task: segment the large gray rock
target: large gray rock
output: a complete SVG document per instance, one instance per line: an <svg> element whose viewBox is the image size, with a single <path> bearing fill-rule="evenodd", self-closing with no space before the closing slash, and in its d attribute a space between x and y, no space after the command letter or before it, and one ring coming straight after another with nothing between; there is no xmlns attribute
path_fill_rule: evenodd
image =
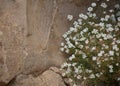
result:
<svg viewBox="0 0 120 86"><path fill-rule="evenodd" d="M24 31L26 27L26 23L25 18L26 17L25 12L26 14L25 3L26 3L25 0L16 0L18 1L10 0L0 0L0 86L4 85L14 78L14 77L22 71L23 65L23 60L25 56L24 51L24 36Z"/></svg>
<svg viewBox="0 0 120 86"><path fill-rule="evenodd" d="M69 28L72 25L73 21L72 22L68 22L67 19L66 20L68 14L72 14L76 20L76 17L77 19L79 13L84 12L86 12L86 8L90 3L92 1L87 0L85 3L83 0L34 0L27 0L27 36L26 40L27 46L28 55L26 59L25 58L24 73L27 74L32 73L37 71L41 72L50 67L51 66L57 66L59 67L65 60L65 56L60 52L59 47L60 49L60 44L62 40L62 36Z"/></svg>
<svg viewBox="0 0 120 86"><path fill-rule="evenodd" d="M41 73L45 70L51 66L60 66L65 60L64 56L63 55L59 50L60 46L59 46L62 40L62 34L69 29L70 25L74 22L68 22L66 19L67 15L70 14L74 15L75 20L80 12L85 12L86 8L90 1L89 0L85 2L82 0L0 0L0 85L2 84L3 85L8 83L16 76L22 72L25 74L36 73Z"/></svg>

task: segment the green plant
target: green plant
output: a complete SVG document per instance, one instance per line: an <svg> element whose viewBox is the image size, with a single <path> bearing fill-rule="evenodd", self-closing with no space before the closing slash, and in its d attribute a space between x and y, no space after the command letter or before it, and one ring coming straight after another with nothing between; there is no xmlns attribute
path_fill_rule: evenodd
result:
<svg viewBox="0 0 120 86"><path fill-rule="evenodd" d="M80 13L79 16L78 20L73 23L73 27L70 27L70 28L63 36L65 40L65 42L61 43L61 51L66 53L70 56L69 57L65 63L60 67L66 71L61 75L69 77L74 84L74 86L77 86L77 82L78 83L81 81L86 81L90 85L94 86L94 85L98 86L101 82L104 83L109 86L117 81L120 81L120 5L118 4L117 3L113 9L109 9L107 3L109 3L109 0L106 0L106 1L98 3L97 2L93 2L89 8L88 6L88 11L86 14ZM103 15L98 16L97 13L93 12L95 11L97 7L100 7L100 13ZM72 21L73 17L72 15L68 15L68 20Z"/></svg>

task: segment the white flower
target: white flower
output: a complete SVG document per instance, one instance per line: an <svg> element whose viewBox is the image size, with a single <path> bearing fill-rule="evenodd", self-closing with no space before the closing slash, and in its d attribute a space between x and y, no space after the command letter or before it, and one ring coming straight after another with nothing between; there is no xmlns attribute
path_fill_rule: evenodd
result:
<svg viewBox="0 0 120 86"><path fill-rule="evenodd" d="M88 77L92 79L96 77L94 76L96 75L92 74Z"/></svg>
<svg viewBox="0 0 120 86"><path fill-rule="evenodd" d="M95 17L96 17L96 13L93 13L92 16Z"/></svg>
<svg viewBox="0 0 120 86"><path fill-rule="evenodd" d="M69 57L69 60L72 61L75 57L75 55L73 55Z"/></svg>
<svg viewBox="0 0 120 86"><path fill-rule="evenodd" d="M105 3L101 3L101 7L106 8L107 6L107 4Z"/></svg>
<svg viewBox="0 0 120 86"><path fill-rule="evenodd" d="M79 26L80 25L82 24L82 19L78 19Z"/></svg>
<svg viewBox="0 0 120 86"><path fill-rule="evenodd" d="M112 73L113 71L113 69L110 69L109 72Z"/></svg>
<svg viewBox="0 0 120 86"><path fill-rule="evenodd" d="M88 73L92 73L92 70L88 70Z"/></svg>
<svg viewBox="0 0 120 86"><path fill-rule="evenodd" d="M113 65L111 65L107 66L111 69L113 68Z"/></svg>
<svg viewBox="0 0 120 86"><path fill-rule="evenodd" d="M103 41L103 39L99 39L99 41Z"/></svg>
<svg viewBox="0 0 120 86"><path fill-rule="evenodd" d="M107 36L108 40L109 39L113 38L113 36L109 34Z"/></svg>
<svg viewBox="0 0 120 86"><path fill-rule="evenodd" d="M93 56L92 59L94 61L98 58L95 56Z"/></svg>
<svg viewBox="0 0 120 86"><path fill-rule="evenodd" d="M120 9L120 5L118 3L117 5L116 3L115 8Z"/></svg>
<svg viewBox="0 0 120 86"><path fill-rule="evenodd" d="M117 80L120 81L120 77L119 76Z"/></svg>
<svg viewBox="0 0 120 86"><path fill-rule="evenodd" d="M104 21L105 21L105 18L102 18L99 20Z"/></svg>
<svg viewBox="0 0 120 86"><path fill-rule="evenodd" d="M75 84L73 84L73 86L78 86Z"/></svg>
<svg viewBox="0 0 120 86"><path fill-rule="evenodd" d="M78 15L80 16L78 17L83 18L84 16L84 14L82 13Z"/></svg>
<svg viewBox="0 0 120 86"><path fill-rule="evenodd" d="M103 11L103 14L106 14L106 11Z"/></svg>
<svg viewBox="0 0 120 86"><path fill-rule="evenodd" d="M88 38L85 42L87 45L89 42Z"/></svg>
<svg viewBox="0 0 120 86"><path fill-rule="evenodd" d="M93 29L92 33L97 34L98 32L98 30L94 29Z"/></svg>
<svg viewBox="0 0 120 86"><path fill-rule="evenodd" d="M64 73L62 73L63 78L66 74Z"/></svg>
<svg viewBox="0 0 120 86"><path fill-rule="evenodd" d="M96 77L100 77L100 74L98 73L94 75L98 76Z"/></svg>
<svg viewBox="0 0 120 86"><path fill-rule="evenodd" d="M92 13L88 12L87 11L87 15L90 17L94 16L93 15Z"/></svg>
<svg viewBox="0 0 120 86"><path fill-rule="evenodd" d="M107 49L110 47L107 45L104 46L106 50Z"/></svg>
<svg viewBox="0 0 120 86"><path fill-rule="evenodd" d="M115 11L112 9L108 11L111 12L111 13Z"/></svg>
<svg viewBox="0 0 120 86"><path fill-rule="evenodd" d="M88 78L84 77L82 78L85 80Z"/></svg>
<svg viewBox="0 0 120 86"><path fill-rule="evenodd" d="M93 9L94 8L90 7L88 9L89 12L93 11Z"/></svg>
<svg viewBox="0 0 120 86"><path fill-rule="evenodd" d="M85 20L89 17L87 15L84 15L83 19Z"/></svg>
<svg viewBox="0 0 120 86"><path fill-rule="evenodd" d="M118 17L117 20L120 21L120 17Z"/></svg>
<svg viewBox="0 0 120 86"><path fill-rule="evenodd" d="M77 41L75 40L77 39L75 35L73 38L74 41Z"/></svg>
<svg viewBox="0 0 120 86"><path fill-rule="evenodd" d="M79 71L79 69L77 68L75 68L75 73L78 73Z"/></svg>
<svg viewBox="0 0 120 86"><path fill-rule="evenodd" d="M82 12L80 15L79 13L79 17L85 19L85 21L88 17L88 16L83 14Z"/></svg>
<svg viewBox="0 0 120 86"><path fill-rule="evenodd" d="M79 73L82 73L83 72L82 69L79 69Z"/></svg>
<svg viewBox="0 0 120 86"><path fill-rule="evenodd" d="M97 63L98 65L102 63L100 61L99 62L98 60Z"/></svg>
<svg viewBox="0 0 120 86"><path fill-rule="evenodd" d="M78 25L78 22L76 21L75 20L73 24L74 26Z"/></svg>
<svg viewBox="0 0 120 86"><path fill-rule="evenodd" d="M119 66L119 63L116 63L116 66Z"/></svg>
<svg viewBox="0 0 120 86"><path fill-rule="evenodd" d="M61 46L64 46L64 43L62 41Z"/></svg>
<svg viewBox="0 0 120 86"><path fill-rule="evenodd" d="M103 75L102 71L101 73L100 71L100 75Z"/></svg>
<svg viewBox="0 0 120 86"><path fill-rule="evenodd" d="M105 16L106 21L111 17L108 15Z"/></svg>
<svg viewBox="0 0 120 86"><path fill-rule="evenodd" d="M71 33L73 31L74 31L75 28L71 27L70 28Z"/></svg>
<svg viewBox="0 0 120 86"><path fill-rule="evenodd" d="M66 62L62 64L61 67L62 68L69 66L68 65L68 63Z"/></svg>
<svg viewBox="0 0 120 86"><path fill-rule="evenodd" d="M84 70L86 71L84 72L89 73L89 70L87 69Z"/></svg>
<svg viewBox="0 0 120 86"><path fill-rule="evenodd" d="M107 32L111 31L110 32L114 30L112 27L109 27L107 30Z"/></svg>
<svg viewBox="0 0 120 86"><path fill-rule="evenodd" d="M102 28L104 25L104 23L100 22L99 24Z"/></svg>
<svg viewBox="0 0 120 86"><path fill-rule="evenodd" d="M88 28L86 28L82 31L85 32L89 31L88 30Z"/></svg>
<svg viewBox="0 0 120 86"><path fill-rule="evenodd" d="M70 77L69 80L69 82L72 82L73 81Z"/></svg>
<svg viewBox="0 0 120 86"><path fill-rule="evenodd" d="M73 18L73 16L72 15L68 15L67 18L70 22Z"/></svg>
<svg viewBox="0 0 120 86"><path fill-rule="evenodd" d="M59 48L61 49L59 50L63 52L64 50L64 48Z"/></svg>
<svg viewBox="0 0 120 86"><path fill-rule="evenodd" d="M106 26L107 28L112 27L112 24L106 24Z"/></svg>
<svg viewBox="0 0 120 86"><path fill-rule="evenodd" d="M76 32L77 32L77 28L74 28L73 31Z"/></svg>
<svg viewBox="0 0 120 86"><path fill-rule="evenodd" d="M71 72L71 68L69 66L66 71L66 74L69 74Z"/></svg>
<svg viewBox="0 0 120 86"><path fill-rule="evenodd" d="M119 53L116 53L117 56L119 56Z"/></svg>
<svg viewBox="0 0 120 86"><path fill-rule="evenodd" d="M86 54L83 54L82 57L84 59L87 57Z"/></svg>
<svg viewBox="0 0 120 86"><path fill-rule="evenodd" d="M120 12L119 10L116 14L116 16L120 16Z"/></svg>
<svg viewBox="0 0 120 86"><path fill-rule="evenodd" d="M97 34L96 37L96 38L100 38L101 36L101 34Z"/></svg>
<svg viewBox="0 0 120 86"><path fill-rule="evenodd" d="M82 41L83 41L87 38L83 37L79 40Z"/></svg>
<svg viewBox="0 0 120 86"><path fill-rule="evenodd" d="M68 53L69 53L69 49L66 49L65 52Z"/></svg>
<svg viewBox="0 0 120 86"><path fill-rule="evenodd" d="M67 34L64 34L63 37L66 38L67 36Z"/></svg>
<svg viewBox="0 0 120 86"><path fill-rule="evenodd" d="M112 13L111 17L110 17L113 22L116 22L115 14L114 16Z"/></svg>
<svg viewBox="0 0 120 86"><path fill-rule="evenodd" d="M118 51L119 49L117 45L113 45L113 50L114 50Z"/></svg>
<svg viewBox="0 0 120 86"><path fill-rule="evenodd" d="M64 48L67 49L67 46L65 44Z"/></svg>
<svg viewBox="0 0 120 86"><path fill-rule="evenodd" d="M91 25L93 25L95 23L93 22L87 22Z"/></svg>
<svg viewBox="0 0 120 86"><path fill-rule="evenodd" d="M78 74L77 79L81 79L83 77L79 75Z"/></svg>
<svg viewBox="0 0 120 86"><path fill-rule="evenodd" d="M82 45L78 45L80 46L78 47L82 49L84 46Z"/></svg>
<svg viewBox="0 0 120 86"><path fill-rule="evenodd" d="M67 65L68 67L72 66L71 63L68 63Z"/></svg>
<svg viewBox="0 0 120 86"><path fill-rule="evenodd" d="M114 55L114 51L109 51L109 55L112 56Z"/></svg>
<svg viewBox="0 0 120 86"><path fill-rule="evenodd" d="M92 50L96 50L96 47L92 47Z"/></svg>
<svg viewBox="0 0 120 86"><path fill-rule="evenodd" d="M117 40L116 43L120 44L120 40Z"/></svg>
<svg viewBox="0 0 120 86"><path fill-rule="evenodd" d="M100 53L98 53L98 56L102 56L105 52L104 51L100 51Z"/></svg>
<svg viewBox="0 0 120 86"><path fill-rule="evenodd" d="M92 3L91 6L94 7L96 6L96 3Z"/></svg>
<svg viewBox="0 0 120 86"><path fill-rule="evenodd" d="M75 43L75 45L78 45L79 44L76 40Z"/></svg>
<svg viewBox="0 0 120 86"><path fill-rule="evenodd" d="M73 68L76 64L77 66L77 63L72 63Z"/></svg>
<svg viewBox="0 0 120 86"><path fill-rule="evenodd" d="M110 57L110 60L113 60L113 57Z"/></svg>

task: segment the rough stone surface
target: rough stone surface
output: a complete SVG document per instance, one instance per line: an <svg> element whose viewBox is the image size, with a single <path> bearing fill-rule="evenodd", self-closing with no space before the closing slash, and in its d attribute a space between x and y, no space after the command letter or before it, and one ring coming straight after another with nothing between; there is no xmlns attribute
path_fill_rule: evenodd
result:
<svg viewBox="0 0 120 86"><path fill-rule="evenodd" d="M58 74L51 70L46 70L44 73L39 76L35 77L34 77L31 75L21 75L17 76L13 83L8 86L65 86L64 82L59 74Z"/></svg>
<svg viewBox="0 0 120 86"><path fill-rule="evenodd" d="M90 2L89 0L85 2L82 0L0 0L0 85L4 85L10 82L16 76L21 73L26 74L34 74L36 75L41 73L45 70L51 66L55 66L59 67L65 60L64 56L63 55L59 50L60 46L59 46L62 40L62 36L64 32L68 30L73 21L69 23L66 19L67 15L70 14L74 15L75 20L80 12L85 12L86 8L86 6L90 4L91 0Z"/></svg>
<svg viewBox="0 0 120 86"><path fill-rule="evenodd" d="M25 20L26 15L25 14L25 10L26 12L25 8L26 4L25 6L25 0L16 0L18 1L10 0L0 0L0 34L1 32L0 37L0 86L5 84L9 82L12 79L19 73L21 72L23 65L23 60L24 56L25 56L23 47L24 45L23 40L24 42L24 33L26 21Z"/></svg>
<svg viewBox="0 0 120 86"><path fill-rule="evenodd" d="M27 46L28 55L26 59L25 58L24 73L27 74L32 73L36 71L42 72L43 71L51 66L57 66L59 67L65 60L64 56L63 55L59 50L61 41L62 41L62 36L64 33L64 32L68 30L70 26L73 22L68 22L67 19L66 20L68 14L74 15L75 20L80 12L84 12L86 11L86 7L90 4L91 0L90 2L89 0L85 2L82 0L35 0L37 1L31 0L27 0L27 27L28 25L27 32L27 36L26 40Z"/></svg>

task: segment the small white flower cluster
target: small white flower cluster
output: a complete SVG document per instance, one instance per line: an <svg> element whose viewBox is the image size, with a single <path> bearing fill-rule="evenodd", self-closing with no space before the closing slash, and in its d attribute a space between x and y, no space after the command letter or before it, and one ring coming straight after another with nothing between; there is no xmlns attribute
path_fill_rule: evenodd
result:
<svg viewBox="0 0 120 86"><path fill-rule="evenodd" d="M73 18L73 16L72 15L68 15L67 18L70 22Z"/></svg>
<svg viewBox="0 0 120 86"><path fill-rule="evenodd" d="M65 38L65 43L61 43L61 49L59 49L63 52L65 52L70 55L67 61L61 67L66 70L62 75L64 76L68 75L70 77L74 78L78 80L101 80L102 77L109 79L107 78L110 78L105 76L106 72L111 76L111 72L113 74L120 70L119 66L120 62L120 22L120 17L117 16L118 21L112 22L110 22L111 20L114 21L114 20L110 18L114 18L115 19L116 17L113 12L114 12L114 10L110 10L108 11L112 13L110 14L104 14L104 18L102 15L102 18L99 20L96 13L94 13L94 9L97 5L98 6L94 1L89 8L88 6L88 11L86 14L80 13L79 16L78 20L73 23L73 27L69 27L71 28L63 35L64 40ZM108 7L107 3L102 2L100 5L100 7L104 8L104 9ZM68 15L67 19L70 21L74 18L73 17L72 15ZM118 5L116 5L115 6L118 10ZM75 83L73 86L77 86ZM118 78L119 80L119 77L115 77ZM107 0L108 3L109 0ZM112 78L114 77L109 77ZM70 80L73 81L75 80Z"/></svg>
<svg viewBox="0 0 120 86"><path fill-rule="evenodd" d="M106 8L107 8L107 4L105 3L101 3L101 7Z"/></svg>

